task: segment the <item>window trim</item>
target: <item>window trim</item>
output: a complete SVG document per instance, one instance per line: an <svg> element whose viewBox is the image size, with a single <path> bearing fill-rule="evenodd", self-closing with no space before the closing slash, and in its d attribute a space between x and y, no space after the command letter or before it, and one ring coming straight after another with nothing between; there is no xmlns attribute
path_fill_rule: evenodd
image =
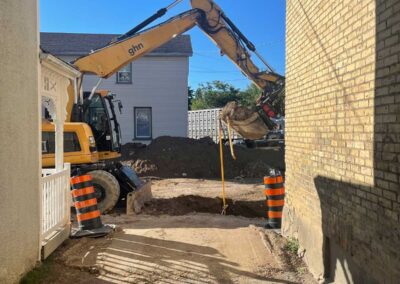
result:
<svg viewBox="0 0 400 284"><path fill-rule="evenodd" d="M152 126L153 128L153 123L152 118L153 120L152 111L152 107L135 107L133 108L134 110L134 140L152 140L153 138L153 131ZM137 127L136 114L136 110L139 109L149 109L150 111L150 136L142 137L137 136Z"/></svg>
<svg viewBox="0 0 400 284"><path fill-rule="evenodd" d="M129 63L129 64L123 67L123 68L129 65L130 73L130 80L128 81L119 81L119 74L121 69L116 72L116 84L131 84L133 83L132 68L132 63Z"/></svg>

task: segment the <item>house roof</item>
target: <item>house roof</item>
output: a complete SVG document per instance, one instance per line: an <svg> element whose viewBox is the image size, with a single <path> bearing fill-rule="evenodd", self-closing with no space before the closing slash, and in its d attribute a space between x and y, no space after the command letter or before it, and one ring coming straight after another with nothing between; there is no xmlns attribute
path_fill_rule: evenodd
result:
<svg viewBox="0 0 400 284"><path fill-rule="evenodd" d="M41 49L40 52L40 57L42 64L45 62L49 65L53 66L59 72L72 79L79 77L81 74L79 70L76 67L69 63Z"/></svg>
<svg viewBox="0 0 400 284"><path fill-rule="evenodd" d="M85 55L96 49L103 47L113 39L121 35L113 34L93 34L71 33L59 33L41 32L40 36L41 46L42 49L57 56L67 55L80 56ZM192 56L192 47L190 37L189 35L181 35L174 38L167 43L149 53L149 55L160 56Z"/></svg>

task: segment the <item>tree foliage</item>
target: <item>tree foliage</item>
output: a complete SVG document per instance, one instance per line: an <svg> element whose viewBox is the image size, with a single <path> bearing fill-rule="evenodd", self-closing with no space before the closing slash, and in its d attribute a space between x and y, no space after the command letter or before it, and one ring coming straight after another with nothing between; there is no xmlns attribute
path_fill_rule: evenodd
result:
<svg viewBox="0 0 400 284"><path fill-rule="evenodd" d="M239 103L246 106L254 106L258 98L261 96L262 92L255 84L250 84L245 90L241 92L241 97Z"/></svg>
<svg viewBox="0 0 400 284"><path fill-rule="evenodd" d="M262 92L255 84L250 84L246 89L242 91L239 89L228 83L219 81L214 81L213 82L209 82L200 85L194 93L193 99L188 98L191 102L191 109L196 110L214 108L220 108L224 107L227 103L231 101L235 101L244 106L255 107L257 99L261 96ZM282 96L277 99L274 106L280 114L284 114L284 92L282 92Z"/></svg>
<svg viewBox="0 0 400 284"><path fill-rule="evenodd" d="M192 101L192 109L195 110L213 108L217 108L224 107L228 102L232 101L236 101L242 105L249 106L254 106L256 101L261 95L261 91L253 84L249 85L243 92L239 89L228 83L223 82L219 81L214 81L212 82L208 82L204 84L201 84L195 92Z"/></svg>
<svg viewBox="0 0 400 284"><path fill-rule="evenodd" d="M191 110L192 108L192 104L195 97L194 91L189 85L188 90L188 110Z"/></svg>
<svg viewBox="0 0 400 284"><path fill-rule="evenodd" d="M195 97L192 102L192 109L195 110L211 108L217 108L224 107L228 102L232 101L236 101L240 99L240 90L232 85L230 84L219 81L214 81L212 82L208 82L204 84L201 84L199 88L195 92Z"/></svg>

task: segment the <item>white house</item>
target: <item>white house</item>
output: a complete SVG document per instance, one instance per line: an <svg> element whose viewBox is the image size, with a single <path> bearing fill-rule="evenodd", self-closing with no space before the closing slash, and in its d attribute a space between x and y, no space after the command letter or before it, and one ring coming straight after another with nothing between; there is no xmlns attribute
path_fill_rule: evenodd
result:
<svg viewBox="0 0 400 284"><path fill-rule="evenodd" d="M116 94L123 104L123 109L118 118L120 123L122 135L122 143L135 142L148 142L160 136L175 136L186 137L188 124L188 103L187 94L189 67L189 58L192 54L192 47L189 35L182 35L177 37L138 60L127 65L114 75L100 84L99 89L106 89ZM110 34L84 34L62 33L41 33L41 48L69 62L105 45L118 35ZM83 85L84 91L91 91L98 81L98 77L87 74Z"/></svg>

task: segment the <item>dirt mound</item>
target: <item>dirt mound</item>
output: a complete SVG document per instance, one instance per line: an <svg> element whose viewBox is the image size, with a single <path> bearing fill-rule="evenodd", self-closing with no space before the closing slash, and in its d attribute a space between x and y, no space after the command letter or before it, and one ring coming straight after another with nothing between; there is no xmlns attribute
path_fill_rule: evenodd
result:
<svg viewBox="0 0 400 284"><path fill-rule="evenodd" d="M164 136L156 139L147 147L140 145L131 143L125 144L122 148L122 156L121 161L125 164L131 166L140 176L156 176L166 178L180 177L197 178L220 178L219 146L213 142L210 138L205 138L197 140L186 138ZM265 150L257 149L248 149L240 146L235 148L235 153L238 159L233 161L229 151L229 147L224 147L224 154L225 174L226 178L234 178L239 176L248 177L261 177L266 174L270 168L284 170L284 155L282 150L276 149L269 149Z"/></svg>

